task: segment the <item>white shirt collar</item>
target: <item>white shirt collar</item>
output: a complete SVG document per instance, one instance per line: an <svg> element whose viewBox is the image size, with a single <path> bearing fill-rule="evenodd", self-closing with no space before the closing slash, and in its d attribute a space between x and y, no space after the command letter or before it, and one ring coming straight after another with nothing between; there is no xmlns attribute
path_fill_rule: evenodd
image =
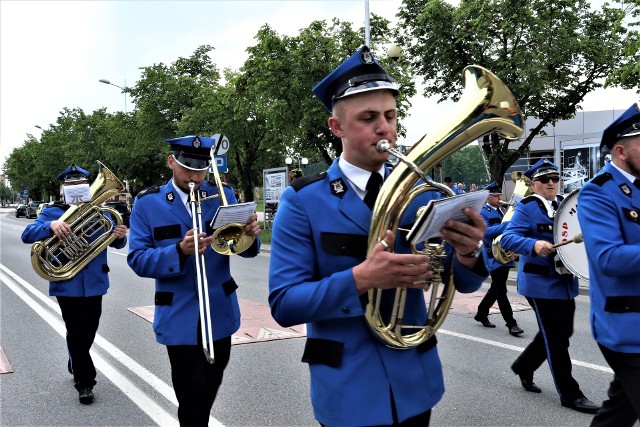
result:
<svg viewBox="0 0 640 427"><path fill-rule="evenodd" d="M636 178L635 176L623 170L619 167L613 162L609 163L620 172L625 178L629 180L631 184L633 184Z"/></svg>
<svg viewBox="0 0 640 427"><path fill-rule="evenodd" d="M357 194L362 198L363 198L366 192L366 185L372 173L351 164L340 155L339 162L339 166L342 172L355 189ZM384 180L385 174L384 163L378 171L378 172Z"/></svg>

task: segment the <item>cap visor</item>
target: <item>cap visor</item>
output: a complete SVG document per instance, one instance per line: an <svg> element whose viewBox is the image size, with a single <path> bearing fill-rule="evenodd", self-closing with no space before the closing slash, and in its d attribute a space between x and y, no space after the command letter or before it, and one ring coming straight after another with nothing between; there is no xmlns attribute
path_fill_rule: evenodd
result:
<svg viewBox="0 0 640 427"><path fill-rule="evenodd" d="M206 171L210 164L210 160L207 160L198 158L194 158L189 156L182 153L177 156L174 154L172 155L175 161L183 167L190 170L199 171Z"/></svg>

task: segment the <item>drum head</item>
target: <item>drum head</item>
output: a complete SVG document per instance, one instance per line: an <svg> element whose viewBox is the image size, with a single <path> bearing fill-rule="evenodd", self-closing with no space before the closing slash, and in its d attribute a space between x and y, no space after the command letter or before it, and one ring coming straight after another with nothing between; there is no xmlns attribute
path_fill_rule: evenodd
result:
<svg viewBox="0 0 640 427"><path fill-rule="evenodd" d="M567 195L556 211L554 217L554 241L556 244L572 239L577 235L582 233L577 214L577 203L579 188ZM589 281L588 276L589 272L587 255L584 243L570 243L556 248L559 258L570 272L581 279Z"/></svg>

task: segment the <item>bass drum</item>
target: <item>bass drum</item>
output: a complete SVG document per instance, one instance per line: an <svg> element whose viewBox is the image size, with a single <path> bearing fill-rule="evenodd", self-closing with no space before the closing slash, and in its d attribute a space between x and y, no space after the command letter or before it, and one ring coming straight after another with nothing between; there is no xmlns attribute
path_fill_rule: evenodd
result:
<svg viewBox="0 0 640 427"><path fill-rule="evenodd" d="M577 213L578 208L577 204L579 188L567 195L556 211L554 217L554 240L555 244L561 243L572 239L577 235L581 235L582 233ZM587 255L584 243L570 243L556 248L558 256L566 268L574 275L581 279L588 281L589 277L588 262Z"/></svg>

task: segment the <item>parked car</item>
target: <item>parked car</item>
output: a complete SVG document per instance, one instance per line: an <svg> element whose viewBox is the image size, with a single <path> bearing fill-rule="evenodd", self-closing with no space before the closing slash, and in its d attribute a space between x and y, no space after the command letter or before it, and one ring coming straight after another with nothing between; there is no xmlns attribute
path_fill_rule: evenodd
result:
<svg viewBox="0 0 640 427"><path fill-rule="evenodd" d="M16 218L21 217L26 217L26 213L27 205L25 204L18 204L16 208L16 210L15 214Z"/></svg>
<svg viewBox="0 0 640 427"><path fill-rule="evenodd" d="M31 201L27 206L26 213L26 217L29 218L37 218L37 210L40 205L41 204L45 202L43 201Z"/></svg>
<svg viewBox="0 0 640 427"><path fill-rule="evenodd" d="M128 204L124 201L107 201L104 206L112 208L119 212L123 220L123 224L128 228L130 224L130 210Z"/></svg>

